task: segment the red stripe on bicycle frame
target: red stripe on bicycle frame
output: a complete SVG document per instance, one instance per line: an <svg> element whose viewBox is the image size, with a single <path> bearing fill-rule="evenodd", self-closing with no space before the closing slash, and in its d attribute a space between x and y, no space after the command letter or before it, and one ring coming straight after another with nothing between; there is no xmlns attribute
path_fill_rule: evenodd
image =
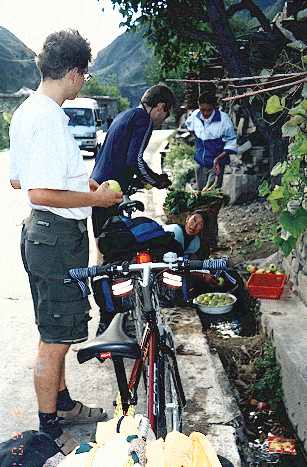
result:
<svg viewBox="0 0 307 467"><path fill-rule="evenodd" d="M130 378L128 386L130 390L131 391L132 391L135 385L137 380L139 379L140 373L142 371L143 365L146 360L148 353L149 349L150 337L150 333L149 328L147 329L146 327L146 333L144 333L144 337L140 346L141 350L142 356L141 358L135 361L130 377Z"/></svg>
<svg viewBox="0 0 307 467"><path fill-rule="evenodd" d="M156 337L154 333L151 333L149 347L149 365L148 388L148 417L152 430L155 431L155 424L154 403L154 394L155 372L155 359L156 341Z"/></svg>

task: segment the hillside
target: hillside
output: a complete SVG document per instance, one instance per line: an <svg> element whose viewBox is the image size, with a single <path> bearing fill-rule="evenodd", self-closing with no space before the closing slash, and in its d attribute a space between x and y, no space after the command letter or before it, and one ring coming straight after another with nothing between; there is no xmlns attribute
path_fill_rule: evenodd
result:
<svg viewBox="0 0 307 467"><path fill-rule="evenodd" d="M145 44L142 31L134 32L130 31L124 33L117 38L107 47L99 52L91 70L95 74L99 80L106 82L115 79L119 86L123 95L129 98L132 105L136 104L144 90L147 87L144 76L144 71L146 66L151 60L153 56L153 52L151 48Z"/></svg>
<svg viewBox="0 0 307 467"><path fill-rule="evenodd" d="M0 92L8 93L17 91L22 87L36 88L39 81L39 73L34 62L35 53L27 47L13 34L5 28L0 26Z"/></svg>

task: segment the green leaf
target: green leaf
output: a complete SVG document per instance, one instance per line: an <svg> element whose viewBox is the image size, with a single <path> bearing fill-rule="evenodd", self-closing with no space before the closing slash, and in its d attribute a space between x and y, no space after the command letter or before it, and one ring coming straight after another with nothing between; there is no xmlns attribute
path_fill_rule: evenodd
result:
<svg viewBox="0 0 307 467"><path fill-rule="evenodd" d="M299 104L291 109L290 108L289 114L294 116L298 116L300 118L296 118L297 123L300 123L304 121L303 117L306 113L307 109L307 99L303 99Z"/></svg>
<svg viewBox="0 0 307 467"><path fill-rule="evenodd" d="M10 123L12 118L12 114L8 112L3 112L3 115L2 113L4 121L9 124Z"/></svg>
<svg viewBox="0 0 307 467"><path fill-rule="evenodd" d="M258 189L259 195L264 197L268 196L271 192L269 185L267 180L264 180L261 184Z"/></svg>
<svg viewBox="0 0 307 467"><path fill-rule="evenodd" d="M302 97L307 98L307 83L305 83L302 90Z"/></svg>
<svg viewBox="0 0 307 467"><path fill-rule="evenodd" d="M306 155L307 153L307 139L306 136L300 145L297 149L298 153L298 155Z"/></svg>
<svg viewBox="0 0 307 467"><path fill-rule="evenodd" d="M275 177L276 176L281 175L279 174L284 174L287 168L287 162L285 161L283 162L279 162L273 167L271 171L271 175Z"/></svg>
<svg viewBox="0 0 307 467"><path fill-rule="evenodd" d="M307 47L305 43L303 41L299 40L296 40L292 42L287 44L288 47L301 51L305 50Z"/></svg>
<svg viewBox="0 0 307 467"><path fill-rule="evenodd" d="M274 243L281 249L285 256L288 256L295 247L296 245L297 239L292 236L289 236L286 240L279 237L278 237L274 239Z"/></svg>
<svg viewBox="0 0 307 467"><path fill-rule="evenodd" d="M264 69L266 68L262 69L260 73L261 77L267 78L270 77L271 73L272 75L272 70L268 69Z"/></svg>
<svg viewBox="0 0 307 467"><path fill-rule="evenodd" d="M300 157L307 154L306 146L307 142L307 137L303 132L300 136L296 137L294 142L289 145L289 151L292 156L302 158Z"/></svg>
<svg viewBox="0 0 307 467"><path fill-rule="evenodd" d="M278 213L279 212L281 208L278 202L279 201L274 200L270 200L270 203L272 207L272 209L274 213Z"/></svg>
<svg viewBox="0 0 307 467"><path fill-rule="evenodd" d="M307 228L307 211L301 207L297 209L294 215L293 215L287 211L283 211L280 216L279 220L284 229L290 233L293 237L298 238Z"/></svg>
<svg viewBox="0 0 307 467"><path fill-rule="evenodd" d="M292 118L282 126L282 136L285 137L292 137L296 136L299 132L299 128L294 118Z"/></svg>
<svg viewBox="0 0 307 467"><path fill-rule="evenodd" d="M305 21L307 18L307 8L300 10L297 14L297 20L300 21Z"/></svg>
<svg viewBox="0 0 307 467"><path fill-rule="evenodd" d="M285 107L281 104L280 99L278 96L274 95L269 98L267 102L265 112L268 114L274 114L283 110L284 108Z"/></svg>
<svg viewBox="0 0 307 467"><path fill-rule="evenodd" d="M269 201L274 200L282 199L284 196L284 188L282 186L276 185L271 193L268 198Z"/></svg>

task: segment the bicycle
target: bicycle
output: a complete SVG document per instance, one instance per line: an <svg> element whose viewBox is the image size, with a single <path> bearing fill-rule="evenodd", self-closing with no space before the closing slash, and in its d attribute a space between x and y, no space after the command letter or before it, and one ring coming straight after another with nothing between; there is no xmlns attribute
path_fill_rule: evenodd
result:
<svg viewBox="0 0 307 467"><path fill-rule="evenodd" d="M118 277L125 279L118 288L118 293L126 294L128 290L135 290L139 297L139 303L135 320L144 328L139 342L126 335L123 329L124 314L117 314L106 331L91 342L87 343L77 354L79 363L83 363L93 358L97 358L101 363L110 358L113 363L119 391L122 414L127 415L130 407L136 406L138 402L138 389L141 378L143 376L146 394L147 415L151 427L157 437L165 437L168 432L174 430L181 431L183 410L186 402L177 363L174 341L171 330L164 321L160 311L157 287L157 273L162 271L166 272L165 282L178 287L182 286L182 274L192 270L204 270L208 271L227 270L228 259L190 260L183 258L178 258L176 254L170 253L165 254L162 262L152 262L149 252L139 252L136 263L124 261L121 265L114 263L98 266L70 270L69 274L73 280L77 281L83 293L87 294L85 279L100 276L107 276L116 286ZM123 358L133 359L134 363L128 382Z"/></svg>

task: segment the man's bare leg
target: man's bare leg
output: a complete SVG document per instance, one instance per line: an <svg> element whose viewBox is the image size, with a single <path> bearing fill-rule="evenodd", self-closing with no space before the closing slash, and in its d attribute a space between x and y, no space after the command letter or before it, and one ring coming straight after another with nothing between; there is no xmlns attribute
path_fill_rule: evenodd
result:
<svg viewBox="0 0 307 467"><path fill-rule="evenodd" d="M61 391L65 389L66 388L65 375L65 359L64 359L61 370L60 378L59 391Z"/></svg>
<svg viewBox="0 0 307 467"><path fill-rule="evenodd" d="M39 345L37 359L34 374L34 383L38 401L39 411L45 413L52 413L56 412L56 406L58 393L61 381L61 376L63 372L63 367L65 360L65 356L69 348L69 345L63 344L50 344L41 341Z"/></svg>

